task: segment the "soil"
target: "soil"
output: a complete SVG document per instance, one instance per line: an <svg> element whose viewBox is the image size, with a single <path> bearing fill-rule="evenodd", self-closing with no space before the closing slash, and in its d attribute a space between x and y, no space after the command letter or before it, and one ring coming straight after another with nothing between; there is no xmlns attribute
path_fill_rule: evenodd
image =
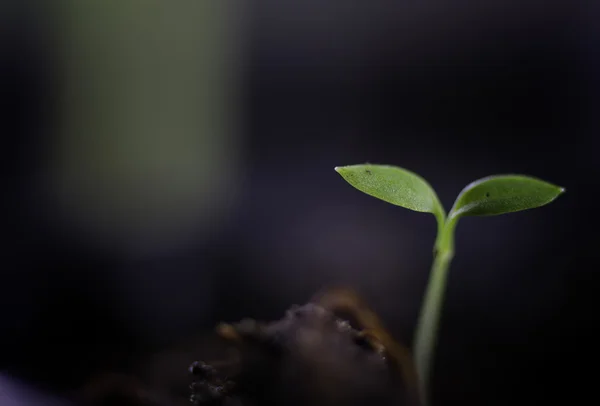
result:
<svg viewBox="0 0 600 406"><path fill-rule="evenodd" d="M212 356L209 360L191 362L194 358L187 358L187 365L181 365L190 354L185 352L163 354L151 362L155 377L147 375L140 380L121 376L105 376L84 390L86 405L179 406L195 404L205 406L334 406L388 406L416 406L414 371L408 352L386 333L376 315L365 306L358 297L347 292L331 293L317 297L304 306L293 306L281 320L265 323L249 319L233 324L221 324L211 339L203 338L202 346L216 351L201 351L203 357ZM164 389L165 376L170 376L174 381L168 391ZM343 310L348 317L341 317L338 310ZM178 373L169 373L172 368L177 368ZM356 328L351 325L352 321L360 325ZM153 385L160 381L163 388ZM213 340L220 338L219 345Z"/></svg>

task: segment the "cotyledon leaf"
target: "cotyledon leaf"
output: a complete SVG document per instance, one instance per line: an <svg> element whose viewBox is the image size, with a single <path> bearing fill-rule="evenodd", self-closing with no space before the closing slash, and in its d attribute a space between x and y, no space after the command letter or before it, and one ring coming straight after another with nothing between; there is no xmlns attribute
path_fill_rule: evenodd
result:
<svg viewBox="0 0 600 406"><path fill-rule="evenodd" d="M427 212L443 216L444 211L434 190L425 180L418 175L408 170L399 167L386 165L363 164L338 167L334 169L351 185L364 193L395 205L419 212Z"/></svg>
<svg viewBox="0 0 600 406"><path fill-rule="evenodd" d="M535 208L548 204L564 193L565 189L542 180L527 176L519 175L496 175L477 180L465 187L457 198L449 215L452 219L464 216L488 216L520 211Z"/></svg>

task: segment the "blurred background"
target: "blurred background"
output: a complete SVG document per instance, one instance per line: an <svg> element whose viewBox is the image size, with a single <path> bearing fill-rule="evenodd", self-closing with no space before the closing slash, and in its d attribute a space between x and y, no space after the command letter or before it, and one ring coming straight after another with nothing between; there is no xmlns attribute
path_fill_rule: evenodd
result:
<svg viewBox="0 0 600 406"><path fill-rule="evenodd" d="M436 229L434 217L397 208L355 191L334 172L334 166L367 162L399 165L417 172L431 183L448 209L463 186L480 177L498 173L525 173L566 187L567 193L546 208L504 216L464 219L457 231L457 250L450 275L435 371L435 403L471 405L541 404L549 398L571 404L585 391L585 373L576 365L588 357L596 311L592 288L599 281L590 255L599 246L590 221L592 187L599 174L597 109L600 96L598 5L583 1L356 1L352 0L158 1L1 0L0 5L0 94L2 253L0 291L0 405L49 404L104 373L129 373L159 388L184 377L192 358L182 349L220 321L236 321L245 317L275 321L293 304L303 304L324 287L343 285L358 289L400 341L410 344L428 274Z"/></svg>

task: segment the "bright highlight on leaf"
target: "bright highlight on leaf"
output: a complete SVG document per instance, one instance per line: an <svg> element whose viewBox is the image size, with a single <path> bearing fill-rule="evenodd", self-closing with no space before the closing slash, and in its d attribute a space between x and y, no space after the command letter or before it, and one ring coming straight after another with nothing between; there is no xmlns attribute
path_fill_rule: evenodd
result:
<svg viewBox="0 0 600 406"><path fill-rule="evenodd" d="M464 188L457 198L449 216L453 218L463 216L488 216L520 211L539 207L550 203L565 191L563 188L535 178L518 175L499 175L484 178L476 181Z"/></svg>
<svg viewBox="0 0 600 406"><path fill-rule="evenodd" d="M419 212L438 213L443 213L443 209L434 190L424 179L412 172L405 169L393 166L364 164L339 167L334 168L347 182L357 189L367 194L392 204Z"/></svg>

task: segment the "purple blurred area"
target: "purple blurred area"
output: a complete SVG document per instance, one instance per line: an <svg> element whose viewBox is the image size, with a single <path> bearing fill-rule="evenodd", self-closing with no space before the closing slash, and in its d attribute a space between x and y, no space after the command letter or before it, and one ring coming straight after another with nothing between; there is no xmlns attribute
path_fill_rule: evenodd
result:
<svg viewBox="0 0 600 406"><path fill-rule="evenodd" d="M89 177L76 160L61 168L55 154L59 144L68 148L59 123L66 84L79 79L66 77L62 8L36 1L4 0L0 6L0 72L1 196L0 369L54 395L78 389L100 372L128 372L150 355L225 321L245 318L278 319L291 304L302 304L324 287L344 285L358 289L402 342L410 343L430 265L436 226L433 217L393 207L354 190L333 171L334 166L366 162L395 164L418 172L433 185L447 209L463 186L480 177L498 173L525 173L565 186L568 192L549 207L505 216L464 219L458 227L455 258L450 276L434 379L436 405L544 404L548 399L571 401L583 391L569 383L577 360L588 356L596 303L592 291L599 279L590 258L599 242L591 224L593 188L600 172L597 156L600 83L598 5L583 1L297 1L210 2L221 10L215 17L207 6L197 27L192 16L177 26L177 4L183 11L190 3L174 0L172 14L156 13L156 27L186 42L149 44L143 57L166 66L141 70L123 83L127 90L112 102L89 97L91 109L114 105L114 118L122 107L151 121L125 121L140 132L131 135L122 167L109 168L102 136L89 137L89 151L74 147L72 156L91 168ZM108 60L93 77L137 71L136 57L126 48L130 69ZM185 95L168 93L179 67L190 63L200 70L182 69L181 77L199 78L197 83L176 83ZM153 22L130 26L125 13L122 33L153 33ZM190 111L164 110L188 97L187 91L209 102L187 103ZM231 27L222 40L197 49L195 45L224 27ZM54 164L79 183L55 183L50 175ZM158 101L138 108L119 99L132 94L142 100ZM113 44L101 32L114 29L99 16L99 44ZM218 103L222 116L213 127L203 125ZM204 71L227 71L234 79L213 78ZM0 395L13 393L9 381L0 381ZM54 405L50 401L20 402L16 396L13 404ZM76 93L85 101L91 85ZM126 1L135 10L145 2ZM94 57L95 47L80 48ZM218 17L215 27L202 25ZM73 61L88 54L73 52ZM154 109L166 115L145 115ZM117 147L124 138L111 137ZM168 50L159 58L153 50ZM176 126L188 119L189 127Z"/></svg>
<svg viewBox="0 0 600 406"><path fill-rule="evenodd" d="M0 403L4 406L26 406L33 405L56 406L67 406L71 403L33 388L25 383L8 376L0 375Z"/></svg>

